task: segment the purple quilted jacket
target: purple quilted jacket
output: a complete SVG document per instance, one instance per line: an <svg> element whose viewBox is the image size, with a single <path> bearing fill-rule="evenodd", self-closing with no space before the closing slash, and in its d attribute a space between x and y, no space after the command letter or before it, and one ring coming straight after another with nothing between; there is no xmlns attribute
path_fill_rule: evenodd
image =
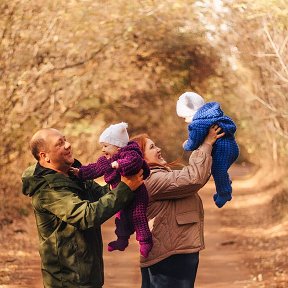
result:
<svg viewBox="0 0 288 288"><path fill-rule="evenodd" d="M109 160L104 156L100 157L96 162L80 168L79 175L83 180L94 179L104 175L104 180L114 188L116 187L121 180L121 175L128 176L138 173L140 169L143 169L143 175L145 180L150 174L150 170L148 165L144 159L141 151L137 143L131 140L127 145L123 147L114 155ZM127 221L131 224L124 227L130 227L126 234L132 234L135 229L136 235L136 239L141 242L145 242L148 239L152 239L152 235L149 229L146 214L148 203L148 194L145 186L143 183L135 192L135 199L132 204L127 209L126 213ZM111 167L111 162L117 161L119 166L117 169ZM123 236L123 230L119 233ZM117 235L117 228L116 233Z"/></svg>

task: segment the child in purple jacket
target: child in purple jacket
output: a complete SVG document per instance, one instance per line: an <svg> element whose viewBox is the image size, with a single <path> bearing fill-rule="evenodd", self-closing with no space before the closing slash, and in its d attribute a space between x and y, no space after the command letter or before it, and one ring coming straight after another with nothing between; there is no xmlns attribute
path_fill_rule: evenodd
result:
<svg viewBox="0 0 288 288"><path fill-rule="evenodd" d="M104 175L104 179L106 183L110 184L112 188L116 187L121 180L121 175L126 176L133 175L143 168L143 176L145 180L150 174L150 170L144 159L141 151L137 143L133 141L129 141L129 137L127 131L128 124L123 122L114 125L110 125L100 136L99 141L102 146L102 152L104 156L100 157L97 161L86 166L81 166L79 169L73 168L74 174L83 180L94 179ZM133 233L136 232L136 238L140 245L140 252L146 259L153 245L152 240L152 235L149 229L146 214L148 203L148 194L145 186L143 183L135 192L135 199L128 207L118 212L115 219L117 240L113 241L108 244L108 251L118 250L123 251L128 245L128 240Z"/></svg>

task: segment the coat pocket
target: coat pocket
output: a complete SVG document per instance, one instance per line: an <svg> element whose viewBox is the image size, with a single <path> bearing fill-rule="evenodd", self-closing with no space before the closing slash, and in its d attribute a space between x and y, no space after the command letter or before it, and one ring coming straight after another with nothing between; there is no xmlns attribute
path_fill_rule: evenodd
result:
<svg viewBox="0 0 288 288"><path fill-rule="evenodd" d="M198 211L186 211L188 212L178 213L176 216L176 220L178 225L180 225L196 223L200 222L200 216Z"/></svg>

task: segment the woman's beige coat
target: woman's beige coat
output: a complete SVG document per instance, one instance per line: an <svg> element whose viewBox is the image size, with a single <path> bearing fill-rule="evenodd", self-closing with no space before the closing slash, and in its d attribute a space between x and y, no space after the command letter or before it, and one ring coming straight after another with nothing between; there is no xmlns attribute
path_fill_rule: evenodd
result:
<svg viewBox="0 0 288 288"><path fill-rule="evenodd" d="M212 161L211 154L212 146L208 144L202 144L197 150L193 151L189 159L189 164L180 170L172 170L168 168L160 167L151 167L151 174L145 181L149 196L149 204L147 214L149 225L153 238L153 247L147 258L141 257L140 264L141 267L147 267L156 263L174 254L181 254L197 252L204 249L203 223L204 217L203 205L201 199L197 193L209 179Z"/></svg>

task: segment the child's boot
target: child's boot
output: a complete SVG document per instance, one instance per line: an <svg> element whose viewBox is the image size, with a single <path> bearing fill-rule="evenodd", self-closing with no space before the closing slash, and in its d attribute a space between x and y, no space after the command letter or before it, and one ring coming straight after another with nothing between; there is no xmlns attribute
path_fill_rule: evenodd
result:
<svg viewBox="0 0 288 288"><path fill-rule="evenodd" d="M115 250L124 251L125 249L128 245L128 238L124 238L120 237L115 241L113 241L108 244L108 251L110 251L110 252Z"/></svg>

